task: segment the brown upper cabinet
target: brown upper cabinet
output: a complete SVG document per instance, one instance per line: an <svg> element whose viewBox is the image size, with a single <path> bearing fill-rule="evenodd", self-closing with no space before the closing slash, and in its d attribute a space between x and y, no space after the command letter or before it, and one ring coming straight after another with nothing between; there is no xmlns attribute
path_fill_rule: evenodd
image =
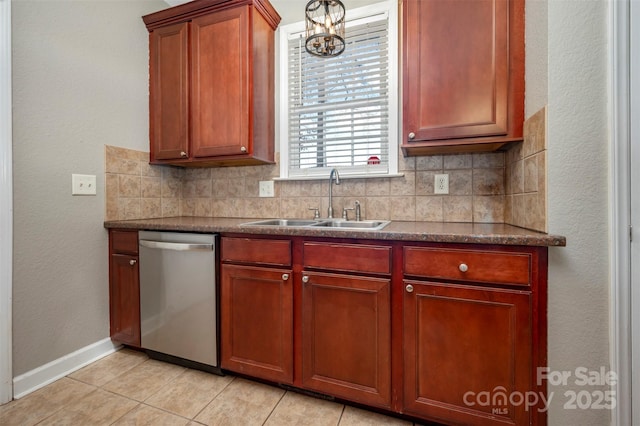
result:
<svg viewBox="0 0 640 426"><path fill-rule="evenodd" d="M443 153L486 151L495 150L510 142L522 140L524 113L524 0L402 0L403 139L402 148L406 156Z"/></svg>
<svg viewBox="0 0 640 426"><path fill-rule="evenodd" d="M267 0L197 0L142 17L149 32L150 60L150 162L154 164L170 164L182 166L244 165L274 162L274 32L281 18Z"/></svg>

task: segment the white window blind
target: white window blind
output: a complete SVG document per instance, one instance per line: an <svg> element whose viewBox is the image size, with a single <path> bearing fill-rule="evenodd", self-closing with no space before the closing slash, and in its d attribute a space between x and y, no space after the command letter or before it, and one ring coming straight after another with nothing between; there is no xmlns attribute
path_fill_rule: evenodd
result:
<svg viewBox="0 0 640 426"><path fill-rule="evenodd" d="M389 98L390 90L389 67L389 18L386 12L346 25L346 49L342 55L332 58L319 58L307 53L304 46L304 34L289 34L287 54L288 131L288 177L328 174L327 170L336 167L343 173L366 174L383 174L389 172L390 118Z"/></svg>

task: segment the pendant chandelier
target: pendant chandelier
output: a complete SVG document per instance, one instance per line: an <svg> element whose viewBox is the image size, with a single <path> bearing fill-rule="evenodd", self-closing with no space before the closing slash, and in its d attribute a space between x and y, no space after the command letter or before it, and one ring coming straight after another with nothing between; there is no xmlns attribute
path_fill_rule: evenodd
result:
<svg viewBox="0 0 640 426"><path fill-rule="evenodd" d="M338 0L312 0L307 3L305 10L306 34L305 48L310 54L321 57L331 57L340 55L345 49L345 8L342 2Z"/></svg>

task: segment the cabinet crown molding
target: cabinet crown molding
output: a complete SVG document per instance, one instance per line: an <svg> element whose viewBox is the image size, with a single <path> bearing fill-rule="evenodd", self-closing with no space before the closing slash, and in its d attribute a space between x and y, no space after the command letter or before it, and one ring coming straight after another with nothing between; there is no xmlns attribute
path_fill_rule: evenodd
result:
<svg viewBox="0 0 640 426"><path fill-rule="evenodd" d="M190 2L143 16L142 18L148 30L152 31L157 28L181 22L185 22L202 15L244 5L253 6L265 19L274 31L280 23L281 17L272 5L266 0L195 0Z"/></svg>

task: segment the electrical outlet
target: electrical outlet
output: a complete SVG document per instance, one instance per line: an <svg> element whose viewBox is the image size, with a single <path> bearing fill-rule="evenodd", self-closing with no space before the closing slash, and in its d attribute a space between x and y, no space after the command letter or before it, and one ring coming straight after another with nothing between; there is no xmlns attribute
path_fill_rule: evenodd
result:
<svg viewBox="0 0 640 426"><path fill-rule="evenodd" d="M90 175L72 174L72 195L96 195L96 175Z"/></svg>
<svg viewBox="0 0 640 426"><path fill-rule="evenodd" d="M449 194L449 174L435 174L434 190L434 194Z"/></svg>
<svg viewBox="0 0 640 426"><path fill-rule="evenodd" d="M273 197L275 196L274 192L274 182L272 181L260 181L259 184L259 197Z"/></svg>

